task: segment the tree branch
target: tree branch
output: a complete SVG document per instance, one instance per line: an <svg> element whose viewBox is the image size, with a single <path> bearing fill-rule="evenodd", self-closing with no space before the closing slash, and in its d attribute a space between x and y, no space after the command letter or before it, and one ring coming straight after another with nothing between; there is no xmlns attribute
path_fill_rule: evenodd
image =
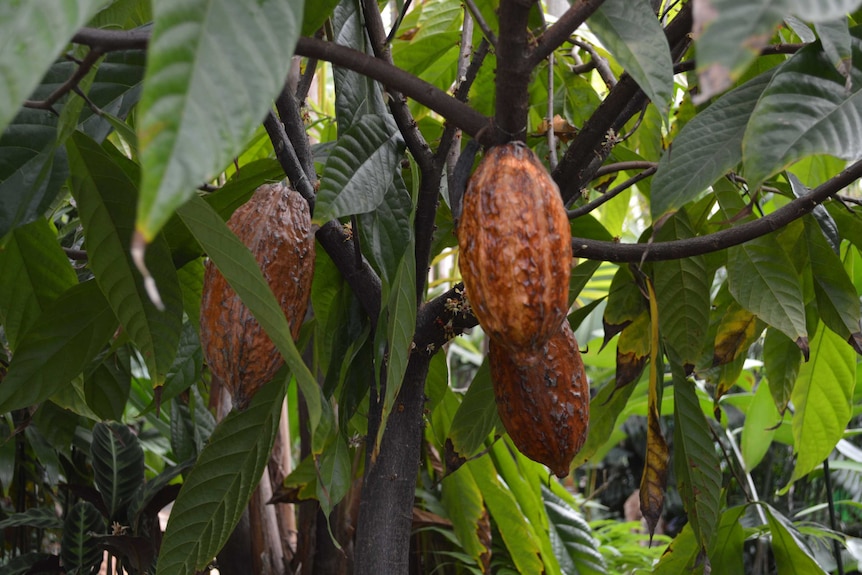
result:
<svg viewBox="0 0 862 575"><path fill-rule="evenodd" d="M112 30L92 28L83 28L74 35L71 42L86 45L104 52L127 50L146 50L152 30L148 27L132 30Z"/></svg>
<svg viewBox="0 0 862 575"><path fill-rule="evenodd" d="M496 75L496 90L495 143L500 144L513 140L526 141L526 126L529 101L528 87L533 67L528 64L528 34L526 25L533 2L529 0L501 0L499 12L499 36L496 48L498 71Z"/></svg>
<svg viewBox="0 0 862 575"><path fill-rule="evenodd" d="M571 7L552 25L540 37L536 46L528 58L528 67L533 68L560 46L564 44L575 31L600 7L604 0L582 0Z"/></svg>
<svg viewBox="0 0 862 575"><path fill-rule="evenodd" d="M652 166L637 174L590 202L582 206L567 211L567 216L572 219L585 215L594 210L638 182L654 174L656 170L656 166Z"/></svg>
<svg viewBox="0 0 862 575"><path fill-rule="evenodd" d="M604 143L611 130L618 131L633 114L640 110L646 98L629 74L624 74L609 94L583 126L579 133L572 141L566 153L554 171L552 176L560 187L563 198L566 203L580 193L581 189L590 181L613 147ZM680 57L689 41L688 36L692 25L691 3L687 3L665 30L668 42L676 56Z"/></svg>
<svg viewBox="0 0 862 575"><path fill-rule="evenodd" d="M738 245L775 231L810 212L818 205L848 186L862 176L862 160L853 164L837 175L805 195L792 201L768 215L744 224L707 235L681 240L644 244L625 244L580 238L573 238L572 243L574 257L616 262L631 262L669 260L705 254Z"/></svg>
<svg viewBox="0 0 862 575"><path fill-rule="evenodd" d="M24 107L38 109L50 110L53 111L53 105L65 95L74 90L82 79L86 76L96 63L104 54L99 48L91 47L83 60L73 74L59 87L55 90L46 98L40 101L34 101L28 100L23 103Z"/></svg>
<svg viewBox="0 0 862 575"><path fill-rule="evenodd" d="M491 145L491 135L486 129L492 124L488 118L429 83L401 69L355 50L329 42L303 37L297 42L296 53L303 56L317 58L354 71L380 82L384 85L398 91L424 105L443 116L467 133L477 139L482 131L481 142Z"/></svg>

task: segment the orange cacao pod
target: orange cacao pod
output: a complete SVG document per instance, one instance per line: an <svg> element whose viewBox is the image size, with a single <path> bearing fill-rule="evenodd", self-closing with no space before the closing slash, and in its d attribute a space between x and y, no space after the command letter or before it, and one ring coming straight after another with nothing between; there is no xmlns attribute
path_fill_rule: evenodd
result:
<svg viewBox="0 0 862 575"><path fill-rule="evenodd" d="M465 192L459 229L460 267L468 298L476 316L486 333L499 344L514 350L540 347L558 330L566 315L569 281L572 263L570 226L558 188L534 153L521 142L513 142L489 149L472 176Z"/></svg>
<svg viewBox="0 0 862 575"><path fill-rule="evenodd" d="M558 331L542 348L521 353L512 353L492 339L490 343L489 360L499 416L516 447L526 456L548 466L559 478L568 475L571 462L585 441L589 419L589 388L577 342L568 322L564 321Z"/></svg>
<svg viewBox="0 0 862 575"><path fill-rule="evenodd" d="M290 325L293 338L297 338L307 309L312 283L315 251L308 204L298 193L278 183L260 186L248 202L236 210L228 221L228 226L253 253L264 276L275 295ZM205 356L214 378L229 390L234 404L241 410L245 407L259 388L272 379L283 363L280 353L254 317L212 262L206 264L201 306L201 340Z"/></svg>

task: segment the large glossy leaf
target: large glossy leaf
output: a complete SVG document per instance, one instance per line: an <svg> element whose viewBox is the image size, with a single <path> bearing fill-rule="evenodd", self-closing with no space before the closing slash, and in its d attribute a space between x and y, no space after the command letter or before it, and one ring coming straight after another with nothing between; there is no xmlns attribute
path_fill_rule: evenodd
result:
<svg viewBox="0 0 862 575"><path fill-rule="evenodd" d="M689 522L702 550L706 551L711 544L716 531L720 509L719 498L722 485L721 464L710 434L709 425L700 406L693 383L686 378L680 366L673 366L674 410L674 469L677 486L682 497Z"/></svg>
<svg viewBox="0 0 862 575"><path fill-rule="evenodd" d="M849 160L857 159L862 153L862 145L855 136L862 121L862 48L862 27L851 29L853 56L853 65L850 71L851 88L847 89L847 79L839 73L818 43L800 51L776 71L769 85L764 91L753 112L743 142L744 171L751 187L756 186L794 161L813 154L828 154Z"/></svg>
<svg viewBox="0 0 862 575"><path fill-rule="evenodd" d="M744 555L745 534L741 523L742 517L747 507L743 505L726 509L722 514L714 544L709 551L709 559L715 573L744 573L743 559Z"/></svg>
<svg viewBox="0 0 862 575"><path fill-rule="evenodd" d="M792 263L774 236L770 234L755 239L742 245L729 248L727 270L730 293L739 304L770 325L780 330L797 343L804 353L807 349L807 336L803 298L800 282Z"/></svg>
<svg viewBox="0 0 862 575"><path fill-rule="evenodd" d="M797 458L791 482L803 477L818 466L832 451L843 434L851 416L851 400L856 380L856 357L852 349L840 337L820 323L812 339L810 360L802 365L791 398L795 411L793 418L794 449Z"/></svg>
<svg viewBox="0 0 862 575"><path fill-rule="evenodd" d="M603 574L608 571L603 557L598 550L599 543L593 537L589 526L580 513L574 509L563 499L555 494L549 489L542 486L542 494L549 524L549 536L555 552L555 556L563 573L594 574Z"/></svg>
<svg viewBox="0 0 862 575"><path fill-rule="evenodd" d="M860 338L860 303L853 283L845 270L843 262L832 249L812 216L804 219L806 237L817 305L821 320L831 329L846 340L852 337ZM861 351L857 342L857 352Z"/></svg>
<svg viewBox="0 0 862 575"><path fill-rule="evenodd" d="M77 202L80 216L86 232L88 257L96 279L125 330L142 354L154 385L161 386L175 356L181 328L182 314L182 294L166 241L160 235L149 250L148 267L158 288L164 310L158 309L148 294L143 279L133 263L130 250L137 196L136 184L127 175L126 169L133 170L132 163L122 167L117 163L127 161L108 152L82 133L77 133L71 138L68 146L72 170L71 187Z"/></svg>
<svg viewBox="0 0 862 575"><path fill-rule="evenodd" d="M765 509L769 528L772 534L772 548L778 572L783 574L794 575L806 575L825 574L826 572L812 557L806 547L799 532L788 519L772 507L766 505Z"/></svg>
<svg viewBox="0 0 862 575"><path fill-rule="evenodd" d="M110 53L100 64L87 93L88 97L104 114L108 114L120 120L125 120L132 108L138 103L142 90L146 59L144 51L122 51ZM97 142L101 142L114 128L109 120L94 113L89 107L85 107L80 117L80 128Z"/></svg>
<svg viewBox="0 0 862 575"><path fill-rule="evenodd" d="M834 66L842 75L849 79L852 62L852 42L848 25L848 19L843 15L834 20L824 21L815 23L815 29L822 43L823 49Z"/></svg>
<svg viewBox="0 0 862 575"><path fill-rule="evenodd" d="M255 396L247 410L240 412L231 412L216 428L192 471L186 479L172 510L160 551L157 569L158 574L191 575L204 568L224 545L240 518L266 466L277 430L285 388L283 380L276 379L263 387Z"/></svg>
<svg viewBox="0 0 862 575"><path fill-rule="evenodd" d="M26 109L21 112L0 136L0 239L16 226L27 223L43 215L55 198L68 174L68 167L65 150L57 147L57 118L48 111Z"/></svg>
<svg viewBox="0 0 862 575"><path fill-rule="evenodd" d="M329 156L322 176L315 209L315 220L322 223L334 218L373 211L381 204L392 182L393 175L400 162L400 151L404 143L393 122L385 116L373 114L364 115L342 135Z"/></svg>
<svg viewBox="0 0 862 575"><path fill-rule="evenodd" d="M448 90L454 80L457 69L455 62L457 56L463 10L460 2L448 0L422 4L421 8L409 13L402 23L400 30L405 32L405 40L400 40L397 35L392 44L392 54L396 65L444 90Z"/></svg>
<svg viewBox="0 0 862 575"><path fill-rule="evenodd" d="M543 562L540 556L540 548L534 532L526 521L512 493L499 478L489 458L485 457L472 460L466 464L473 476L484 498L486 506L497 525L504 543L520 573L543 573Z"/></svg>
<svg viewBox="0 0 862 575"><path fill-rule="evenodd" d="M313 434L323 415L320 390L316 381L308 369L295 346L288 323L252 254L230 230L219 215L202 199L195 197L177 211L179 215L213 262L255 317L279 350L300 386L309 411L310 428Z"/></svg>
<svg viewBox="0 0 862 575"><path fill-rule="evenodd" d="M373 453L375 458L381 442L389 415L395 406L395 401L402 384L409 360L416 323L416 289L415 252L411 241L404 254L392 287L387 304L381 315L386 317L386 371L386 382L381 415L381 420Z"/></svg>
<svg viewBox="0 0 862 575"><path fill-rule="evenodd" d="M686 524L668 546L653 570L653 575L679 575L685 573L699 573L693 567L701 552L700 546L695 536L690 524Z"/></svg>
<svg viewBox="0 0 862 575"><path fill-rule="evenodd" d="M150 242L176 209L191 196L198 185L214 175L238 153L260 123L273 99L281 90L291 62L289 56L299 35L304 3L296 1L264 0L258 2L225 0L155 0L153 4L155 21L148 52L147 71L139 107L140 115L138 127L143 173L136 228Z"/></svg>
<svg viewBox="0 0 862 575"><path fill-rule="evenodd" d="M456 452L463 457L470 457L479 451L485 440L499 421L487 357L475 374L472 382L454 416L449 432L449 437Z"/></svg>
<svg viewBox="0 0 862 575"><path fill-rule="evenodd" d="M89 573L91 569L101 562L103 555L102 550L92 533L104 533L105 521L92 503L85 501L78 501L68 512L64 520L60 554L64 569L69 573Z"/></svg>
<svg viewBox="0 0 862 575"><path fill-rule="evenodd" d="M776 407L780 413L784 414L790 399L792 391L796 382L802 358L800 350L793 341L779 331L773 328L768 328L764 339L763 358L769 389Z"/></svg>
<svg viewBox="0 0 862 575"><path fill-rule="evenodd" d="M477 563L481 563L480 557L488 551L479 536L479 523L486 513L482 495L475 480L467 467L463 467L443 477L442 484L442 503L453 525L453 529L463 550L474 559Z"/></svg>
<svg viewBox="0 0 862 575"><path fill-rule="evenodd" d="M651 212L654 221L664 213L674 210L695 199L707 190L710 185L737 165L742 160L742 143L749 117L772 75L770 71L756 77L721 97L686 124L662 156L651 185Z"/></svg>
<svg viewBox="0 0 862 575"><path fill-rule="evenodd" d="M95 280L72 286L46 308L21 340L0 388L0 414L30 406L46 399L65 386L70 385L71 380L82 371L113 334L118 322Z"/></svg>
<svg viewBox="0 0 862 575"><path fill-rule="evenodd" d="M709 323L710 300L709 281L706 262L703 256L657 262L654 265L654 279L659 309L659 327L666 346L681 365L695 365L703 347ZM665 222L656 235L656 241L662 241L691 238L696 235L686 212L682 210Z"/></svg>
<svg viewBox="0 0 862 575"><path fill-rule="evenodd" d="M644 92L656 106L666 122L673 88L673 68L667 39L649 2L642 0L605 0L589 19L590 28L627 72L633 77Z"/></svg>
<svg viewBox="0 0 862 575"><path fill-rule="evenodd" d="M769 383L761 379L747 409L740 442L740 448L745 469L749 472L759 464L770 448L775 432L775 428L781 421L781 417L771 396ZM798 353L798 349L793 346L794 350Z"/></svg>
<svg viewBox="0 0 862 575"><path fill-rule="evenodd" d="M807 0L760 0L756 1L724 0L697 0L698 7L694 11L694 27L700 79L701 101L709 98L725 89L740 76L757 56L760 49L769 42L774 30L787 14L792 13L808 21L827 21L842 17L851 12L860 4L859 0L830 0L823 2L811 2Z"/></svg>
<svg viewBox="0 0 862 575"><path fill-rule="evenodd" d="M95 365L88 368L84 375L83 390L86 404L100 419L122 421L122 419L129 396L132 378L131 367L131 352L126 346L122 346L114 353L110 353Z"/></svg>
<svg viewBox="0 0 862 575"><path fill-rule="evenodd" d="M17 228L13 231L0 251L0 320L10 347L14 352L18 341L49 303L70 287L77 283L76 275L57 241L56 233L46 219L41 218L27 225Z"/></svg>
<svg viewBox="0 0 862 575"><path fill-rule="evenodd" d="M400 174L396 172L392 182L388 188L382 201L374 211L361 215L358 219L359 224L360 244L369 262L378 274L387 289L394 282L399 265L411 239L413 203Z"/></svg>
<svg viewBox="0 0 862 575"><path fill-rule="evenodd" d="M333 76L336 96L335 107L339 137L365 115L371 114L384 115L387 111L380 85L366 76L345 68L333 67ZM334 34L333 41L340 45L348 46L362 52L370 52L370 48L367 44L368 40L360 5L354 2L340 2L334 10L331 21Z"/></svg>
<svg viewBox="0 0 862 575"><path fill-rule="evenodd" d="M340 434L336 434L333 442L328 445L321 455L318 463L319 477L316 487L316 492L320 507L330 524L330 532L332 534L330 516L335 506L346 496L352 482L351 467L351 457L346 441Z"/></svg>
<svg viewBox="0 0 862 575"><path fill-rule="evenodd" d="M200 378L202 368L203 356L200 340L196 328L197 324L190 320L183 325L176 357L167 372L163 389L159 401L166 403L186 390Z"/></svg>
<svg viewBox="0 0 862 575"><path fill-rule="evenodd" d="M110 519L125 522L129 519L125 514L126 508L138 489L142 487L144 482L144 454L137 437L126 425L117 422L107 423L100 422L95 425L92 432L91 456L93 462L94 482L108 510Z"/></svg>
<svg viewBox="0 0 862 575"><path fill-rule="evenodd" d="M17 112L21 104L31 93L38 84L44 74L75 32L85 24L107 0L65 0L59 3L54 0L34 0L25 2L3 2L0 6L0 74L4 81L0 84L0 133L4 129Z"/></svg>

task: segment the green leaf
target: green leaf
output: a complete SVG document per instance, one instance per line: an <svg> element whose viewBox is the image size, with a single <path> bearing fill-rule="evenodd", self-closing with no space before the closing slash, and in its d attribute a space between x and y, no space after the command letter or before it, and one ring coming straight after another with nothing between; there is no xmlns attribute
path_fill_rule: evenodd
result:
<svg viewBox="0 0 862 575"><path fill-rule="evenodd" d="M444 476L442 480L442 494L441 501L448 517L452 522L455 535L460 545L467 554L475 560L477 564L481 564L481 556L488 551L480 538L480 522L486 513L481 492L469 469L463 467Z"/></svg>
<svg viewBox="0 0 862 575"><path fill-rule="evenodd" d="M132 376L131 371L130 352L128 348L123 346L114 353L108 354L94 366L89 367L85 375L83 385L84 395L87 406L101 419L118 421L122 419L129 396Z"/></svg>
<svg viewBox="0 0 862 575"><path fill-rule="evenodd" d="M30 406L46 399L65 386L86 367L113 334L117 326L117 321L95 280L72 286L46 308L21 340L0 388L0 414Z"/></svg>
<svg viewBox="0 0 862 575"><path fill-rule="evenodd" d="M57 241L56 232L47 220L41 218L31 223L13 230L0 252L0 318L10 349L14 351L20 338L35 321L48 304L69 288L77 283L77 277Z"/></svg>
<svg viewBox="0 0 862 575"><path fill-rule="evenodd" d="M384 115L388 113L380 84L361 74L341 67L333 67L333 78L335 90L335 110L339 137L363 117L370 114ZM371 52L368 40L360 5L353 2L340 2L334 10L331 21L334 34L332 40L339 45L350 47L364 53Z"/></svg>
<svg viewBox="0 0 862 575"><path fill-rule="evenodd" d="M587 260L578 263L572 270L569 285L569 295L568 300L571 305L579 296L596 271L601 266L602 262L597 260Z"/></svg>
<svg viewBox="0 0 862 575"><path fill-rule="evenodd" d="M590 30L600 39L602 43L633 78L661 113L662 118L666 123L673 87L673 68L666 36L649 3L643 0L606 0L592 15L589 19Z"/></svg>
<svg viewBox="0 0 862 575"><path fill-rule="evenodd" d="M137 437L126 425L117 422L105 423L100 422L95 425L92 432L91 454L93 465L95 487L100 493L109 513L109 519L125 522L129 519L125 514L127 506L144 482L144 454Z"/></svg>
<svg viewBox="0 0 862 575"><path fill-rule="evenodd" d="M707 190L711 184L735 167L742 160L742 141L749 118L761 94L772 77L772 69L756 77L723 96L696 116L685 125L662 156L651 184L651 213L654 221L667 212L675 210L697 198Z"/></svg>
<svg viewBox="0 0 862 575"><path fill-rule="evenodd" d="M710 302L709 281L706 262L702 256L655 262L654 266L654 281L659 311L659 327L665 343L680 365L695 365L700 355L705 342L709 321ZM663 241L692 238L696 235L688 216L684 209L665 222L656 235L656 241Z"/></svg>
<svg viewBox="0 0 862 575"><path fill-rule="evenodd" d="M573 508L563 499L555 494L549 489L542 485L542 494L549 525L549 535L555 556L560 564L560 568L563 573L575 573L583 575L608 573L604 558L598 549L599 543L592 535L591 530L583 515Z"/></svg>
<svg viewBox="0 0 862 575"><path fill-rule="evenodd" d="M574 459L573 466L577 467L589 461L608 440L616 427L619 416L627 404L636 386L635 384L626 385L618 390L615 385L615 381L611 380L592 399L590 403L590 418L587 439L583 446Z"/></svg>
<svg viewBox="0 0 862 575"><path fill-rule="evenodd" d="M680 366L673 365L674 413L674 471L678 488L682 497L689 523L702 550L706 550L710 546L714 536L720 508L719 499L722 481L721 464L709 430L709 424L703 414L694 387L694 383L687 380Z"/></svg>
<svg viewBox="0 0 862 575"><path fill-rule="evenodd" d="M482 448L485 440L495 427L499 420L494 392L490 375L490 370L487 358L485 358L475 375L460 405L453 418L449 433L454 449L458 454L465 458L473 456Z"/></svg>
<svg viewBox="0 0 862 575"><path fill-rule="evenodd" d="M792 477L789 484L806 475L818 466L832 451L843 434L852 414L851 401L856 380L856 357L853 350L840 337L820 323L812 339L810 360L803 364L791 397L795 410L792 425L795 451L797 458Z"/></svg>
<svg viewBox="0 0 862 575"><path fill-rule="evenodd" d="M862 50L862 27L852 28L853 67L850 71L851 90L845 88L846 80L816 43L799 51L776 71L752 113L743 142L744 173L753 190L770 176L802 157L817 154L828 154L849 160L862 156L862 146L855 137L854 126L862 123Z"/></svg>
<svg viewBox="0 0 862 575"><path fill-rule="evenodd" d="M117 129L117 123L123 121L138 102L142 91L146 60L146 52L139 50L111 52L99 65L92 83L87 92L87 96L101 111L103 115L98 115L88 107L83 108L79 121L80 129L100 144L112 130ZM133 138L132 142L137 141L133 130L125 123L125 133L119 133L128 144L129 138Z"/></svg>
<svg viewBox="0 0 862 575"><path fill-rule="evenodd" d="M833 331L846 340L860 332L860 303L853 283L845 270L841 260L832 249L812 216L805 216L804 222L817 306L822 321Z"/></svg>
<svg viewBox="0 0 862 575"><path fill-rule="evenodd" d="M147 55L147 71L140 103L138 131L143 171L136 227L147 242L151 241L177 208L192 196L196 187L213 176L239 152L260 123L275 96L282 90L291 62L290 56L300 32L304 2L269 0L255 2L235 2L231 0L155 0L153 4L155 21Z"/></svg>
<svg viewBox="0 0 862 575"><path fill-rule="evenodd" d="M700 546L694 534L691 524L686 524L668 546L653 570L653 575L677 575L685 573L698 573L693 568L701 552Z"/></svg>
<svg viewBox="0 0 862 575"><path fill-rule="evenodd" d="M744 554L745 534L741 521L747 507L742 505L726 509L722 514L714 544L709 551L709 558L714 573L744 573L744 565L743 560Z"/></svg>
<svg viewBox="0 0 862 575"><path fill-rule="evenodd" d="M821 41L824 51L835 67L845 78L850 79L850 68L852 64L852 43L848 25L848 20L844 14L834 20L824 21L815 23L815 30Z"/></svg>
<svg viewBox="0 0 862 575"><path fill-rule="evenodd" d="M540 554L540 546L532 529L519 508L518 503L512 493L500 480L490 458L484 457L470 461L466 464L484 497L485 503L499 530L504 543L520 573L543 573L543 564Z"/></svg>
<svg viewBox="0 0 862 575"><path fill-rule="evenodd" d="M331 15L335 7L339 2L339 0L324 0L320 1L306 1L302 25L302 36L313 36Z"/></svg>
<svg viewBox="0 0 862 575"><path fill-rule="evenodd" d="M416 323L416 289L415 254L413 243L409 242L395 278L395 282L389 295L389 300L381 315L387 316L386 327L386 382L380 422L373 457L375 457L381 443L389 415L395 406L395 401L402 384L410 356Z"/></svg>
<svg viewBox="0 0 862 575"><path fill-rule="evenodd" d="M57 147L57 118L47 111L24 109L0 136L0 239L17 226L31 222L45 213L56 197L68 175L68 165L65 150ZM0 62L0 75L4 65Z"/></svg>
<svg viewBox="0 0 862 575"><path fill-rule="evenodd" d="M0 133L4 130L25 99L30 96L47 70L75 32L87 22L107 0L68 0L59 4L53 0L35 0L24 2L3 2L0 6L0 38L4 38L0 46L0 76L4 79L0 88Z"/></svg>
<svg viewBox="0 0 862 575"><path fill-rule="evenodd" d="M183 309L188 318L188 323L192 325L196 332L199 330L200 322L200 316L201 298L203 286L203 281L205 268L203 259L197 258L187 263L176 271L181 288L183 300Z"/></svg>
<svg viewBox="0 0 862 575"><path fill-rule="evenodd" d="M779 331L773 328L768 328L764 339L763 358L769 389L776 407L781 414L785 412L798 376L800 365L802 359L800 350L792 340Z"/></svg>
<svg viewBox="0 0 862 575"><path fill-rule="evenodd" d="M392 183L393 175L400 162L403 140L391 120L383 115L367 114L354 123L338 140L325 165L316 202L314 220L322 223L335 218L372 211L380 205Z"/></svg>
<svg viewBox="0 0 862 575"><path fill-rule="evenodd" d="M626 265L621 265L613 277L603 318L604 330L604 339L603 346L607 344L613 336L620 332L646 310L646 302L635 280L630 268Z"/></svg>
<svg viewBox="0 0 862 575"><path fill-rule="evenodd" d="M241 412L231 412L216 428L193 469L185 481L172 509L158 559L157 574L192 575L206 566L224 545L240 518L260 479L270 455L278 425L285 388L284 381L276 379L263 387L254 397L248 408Z"/></svg>
<svg viewBox="0 0 862 575"><path fill-rule="evenodd" d="M769 528L772 534L772 548L778 572L783 574L794 575L810 575L821 573L825 575L826 571L812 558L805 545L800 534L787 518L770 506L764 505L766 511Z"/></svg>
<svg viewBox="0 0 862 575"><path fill-rule="evenodd" d="M60 530L63 526L63 520L57 516L57 512L53 509L45 507L33 507L19 513L10 513L4 520L0 521L0 529L6 529L12 527L21 527L25 526L34 527L40 529L53 529Z"/></svg>
<svg viewBox="0 0 862 575"><path fill-rule="evenodd" d="M360 215L358 219L359 225L360 243L369 262L377 272L387 289L395 282L399 265L406 250L410 244L412 229L413 202L400 174L396 172L394 179L390 184L381 203L374 211Z"/></svg>
<svg viewBox="0 0 862 575"><path fill-rule="evenodd" d="M291 334L290 327L276 299L263 276L253 255L230 230L219 215L202 199L195 197L177 210L179 215L216 266L252 313L280 351L301 389L308 408L310 428L313 435L324 414L322 407L320 388L297 350Z"/></svg>
<svg viewBox="0 0 862 575"><path fill-rule="evenodd" d="M789 257L781 247L773 233L728 249L727 273L730 293L740 305L770 325L778 329L796 342L805 353L807 349L807 336L803 297L799 278Z"/></svg>
<svg viewBox="0 0 862 575"><path fill-rule="evenodd" d="M758 385L747 411L740 441L740 448L745 469L748 473L759 464L768 451L775 434L775 428L782 420L770 393L770 386L768 382L762 380Z"/></svg>
<svg viewBox="0 0 862 575"><path fill-rule="evenodd" d="M183 325L177 353L173 363L166 374L164 386L161 392L160 401L166 403L186 390L200 379L202 369L203 355L200 340L194 325L190 320Z"/></svg>
<svg viewBox="0 0 862 575"><path fill-rule="evenodd" d="M769 42L776 27L788 13L793 13L808 21L826 21L845 16L859 5L859 0L831 0L827 2L811 2L807 0L775 0L752 2L741 2L737 0L711 0L706 6L694 12L694 26L701 93L696 103L703 101L724 90L734 81L738 79L759 54L759 50Z"/></svg>
<svg viewBox="0 0 862 575"><path fill-rule="evenodd" d="M346 441L340 434L336 434L334 441L330 443L320 456L317 462L319 476L316 486L316 492L321 510L327 519L327 523L331 534L333 533L330 515L337 504L342 500L349 490L352 481L350 452Z"/></svg>
<svg viewBox="0 0 862 575"><path fill-rule="evenodd" d="M148 268L156 283L165 309L158 309L147 293L143 279L133 263L130 249L134 223L134 214L137 192L135 184L118 163L126 160L108 152L83 134L77 132L70 140L68 147L72 169L71 186L86 233L88 257L97 281L122 325L142 354L154 385L160 386L175 356L181 328L182 312L182 296L176 272L171 261L167 244L163 237L158 237L148 251ZM126 169L133 170L137 167L127 163Z"/></svg>
<svg viewBox="0 0 862 575"><path fill-rule="evenodd" d="M67 573L87 573L102 561L103 553L101 548L92 533L104 533L105 524L104 520L94 505L86 501L78 501L68 512L64 521L60 555L63 566Z"/></svg>

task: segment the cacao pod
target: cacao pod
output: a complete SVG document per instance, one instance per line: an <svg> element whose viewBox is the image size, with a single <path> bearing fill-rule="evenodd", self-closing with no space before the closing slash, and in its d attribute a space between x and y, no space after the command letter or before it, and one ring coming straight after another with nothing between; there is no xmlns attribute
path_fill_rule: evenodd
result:
<svg viewBox="0 0 862 575"><path fill-rule="evenodd" d="M529 350L523 353L514 353L490 339L489 362L499 416L505 428L518 450L526 456L547 466L560 478L568 475L572 459L582 447L586 438L589 419L589 387L577 342L568 322L564 321L555 335L540 350Z"/></svg>
<svg viewBox="0 0 862 575"><path fill-rule="evenodd" d="M249 201L234 212L226 224L252 252L289 323L293 339L297 338L306 313L312 285L315 250L308 204L298 193L278 182L259 187ZM280 353L254 317L212 262L206 264L201 305L201 343L214 379L226 387L238 409L245 408L258 389L273 378L283 362Z"/></svg>
<svg viewBox="0 0 862 575"><path fill-rule="evenodd" d="M499 344L516 350L540 348L558 329L566 316L569 281L572 259L570 226L558 188L534 153L520 141L489 149L470 179L464 195L462 213L458 231L461 271L468 299L479 322L487 334Z"/></svg>

